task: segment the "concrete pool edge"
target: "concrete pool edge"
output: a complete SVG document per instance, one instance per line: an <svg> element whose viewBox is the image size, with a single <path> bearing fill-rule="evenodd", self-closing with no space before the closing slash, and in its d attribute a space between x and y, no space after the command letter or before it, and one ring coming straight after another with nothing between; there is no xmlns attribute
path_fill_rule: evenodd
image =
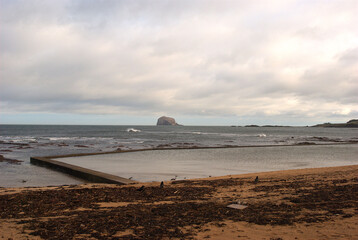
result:
<svg viewBox="0 0 358 240"><path fill-rule="evenodd" d="M187 150L210 149L237 148L244 148L267 147L297 147L331 145L340 145L351 144L353 145L357 143L330 143L328 144L311 144L277 145L260 145L238 146L226 146L204 147L178 148L155 148L135 149L105 152L83 153L61 155L41 157L30 157L30 163L36 165L45 167L65 173L79 178L84 179L90 182L99 183L108 183L122 185L139 183L140 182L126 178L106 173L85 168L79 166L66 163L60 161L52 160L59 158L76 157L98 155L114 154L123 153L137 152L148 151L171 150Z"/></svg>
<svg viewBox="0 0 358 240"><path fill-rule="evenodd" d="M133 184L139 182L125 178L105 173L85 168L70 164L54 160L49 157L31 157L30 160L31 164L47 167L79 178L84 179L90 182L99 183L106 183L122 185Z"/></svg>

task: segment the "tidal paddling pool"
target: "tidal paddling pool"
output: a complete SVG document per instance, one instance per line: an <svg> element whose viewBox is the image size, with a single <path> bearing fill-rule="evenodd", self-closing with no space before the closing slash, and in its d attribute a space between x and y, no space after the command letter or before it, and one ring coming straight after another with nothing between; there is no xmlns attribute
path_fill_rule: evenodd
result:
<svg viewBox="0 0 358 240"><path fill-rule="evenodd" d="M56 160L94 170L144 182L188 179L227 175L294 169L353 165L358 163L358 145L354 144L345 144L343 145L324 145L302 146L247 147L239 148L191 149L145 151L109 154L62 158Z"/></svg>

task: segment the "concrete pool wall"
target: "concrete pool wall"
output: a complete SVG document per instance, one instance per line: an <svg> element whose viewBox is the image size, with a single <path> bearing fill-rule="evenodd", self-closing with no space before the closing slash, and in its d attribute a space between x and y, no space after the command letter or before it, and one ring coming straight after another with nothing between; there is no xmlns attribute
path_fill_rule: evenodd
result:
<svg viewBox="0 0 358 240"><path fill-rule="evenodd" d="M130 184L136 183L136 181L105 173L93 170L62 162L51 159L51 157L31 157L30 160L31 164L47 167L58 171L63 172L76 177L84 179L90 182L101 183L108 183L121 185Z"/></svg>

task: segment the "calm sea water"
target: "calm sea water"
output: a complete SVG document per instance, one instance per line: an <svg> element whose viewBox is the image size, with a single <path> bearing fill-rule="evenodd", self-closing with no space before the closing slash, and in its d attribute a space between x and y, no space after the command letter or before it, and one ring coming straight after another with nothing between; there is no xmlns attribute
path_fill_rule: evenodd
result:
<svg viewBox="0 0 358 240"><path fill-rule="evenodd" d="M211 146L241 146L286 145L308 143L320 144L354 142L358 142L358 129L320 128L298 127L217 127L191 126L66 126L44 125L0 125L0 154L7 158L25 161L18 165L0 162L0 187L23 186L39 186L73 184L81 183L81 180L44 168L34 166L29 163L30 156L42 156L88 152L111 151L119 149L135 149L159 147L164 148L170 147ZM268 155L253 151L249 154L253 159L264 158ZM320 146L308 146L317 150L316 155L324 157L325 150L319 149ZM284 150L277 148L276 153L280 156L284 156ZM308 147L298 147L295 154L300 155L300 151ZM229 159L229 154L223 154L224 159ZM349 156L356 156L354 150L351 154L348 150ZM150 153L146 152L143 157L149 158ZM160 156L166 156L164 151ZM257 168L258 172L263 169ZM161 164L165 166L165 161Z"/></svg>

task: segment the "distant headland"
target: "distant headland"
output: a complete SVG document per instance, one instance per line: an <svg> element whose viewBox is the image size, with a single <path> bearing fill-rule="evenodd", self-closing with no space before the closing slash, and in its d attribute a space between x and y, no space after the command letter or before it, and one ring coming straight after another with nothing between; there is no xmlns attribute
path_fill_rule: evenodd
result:
<svg viewBox="0 0 358 240"><path fill-rule="evenodd" d="M343 128L357 128L358 126L358 119L354 119L350 120L346 123L337 123L335 124L327 122L329 123L318 124L311 127L326 127Z"/></svg>
<svg viewBox="0 0 358 240"><path fill-rule="evenodd" d="M157 126L162 125L180 126L180 124L178 124L174 118L170 117L163 116L161 117L157 120Z"/></svg>
<svg viewBox="0 0 358 240"><path fill-rule="evenodd" d="M308 127L315 127L334 128L358 128L358 119L352 119L345 123L329 123L318 124L311 126L305 126ZM292 127L294 126L280 125L258 125L252 124L250 125L246 125L243 127L254 127L252 128L259 127L270 127L274 128L283 127ZM230 125L232 126L230 127L242 127L240 126Z"/></svg>
<svg viewBox="0 0 358 240"><path fill-rule="evenodd" d="M291 126L277 125L265 125L261 126L257 125L245 125L245 127L291 127Z"/></svg>

